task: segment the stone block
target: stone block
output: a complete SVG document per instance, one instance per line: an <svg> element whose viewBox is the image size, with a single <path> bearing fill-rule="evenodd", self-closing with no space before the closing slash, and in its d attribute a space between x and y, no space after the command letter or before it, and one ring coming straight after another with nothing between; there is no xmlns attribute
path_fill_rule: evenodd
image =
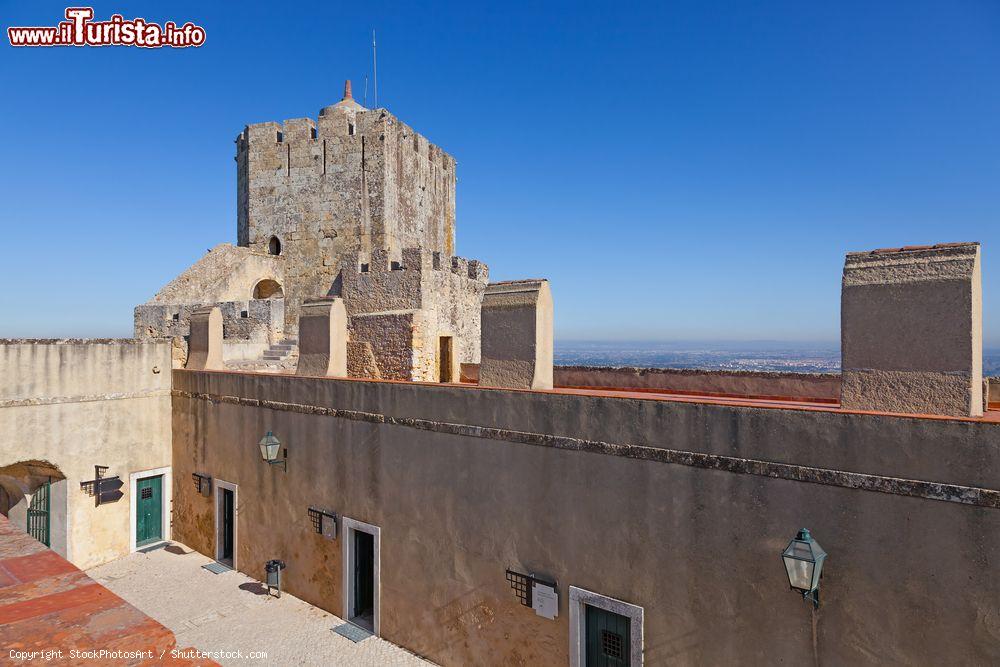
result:
<svg viewBox="0 0 1000 667"><path fill-rule="evenodd" d="M486 386L528 389L551 389L553 385L553 303L548 280L519 280L488 285L482 302L481 319L481 362L479 372L479 385Z"/></svg>
<svg viewBox="0 0 1000 667"><path fill-rule="evenodd" d="M190 317L190 330L189 347L187 363L185 367L192 370L220 370L224 368L223 357L223 318L221 309L215 306L195 310Z"/></svg>
<svg viewBox="0 0 1000 667"><path fill-rule="evenodd" d="M845 261L842 289L842 370L841 405L849 409L961 416L982 415L982 307L980 253L979 243L956 243L848 253Z"/></svg>
<svg viewBox="0 0 1000 667"><path fill-rule="evenodd" d="M295 375L341 377L347 377L347 313L341 298L323 298L306 301L301 308L299 320L299 357Z"/></svg>

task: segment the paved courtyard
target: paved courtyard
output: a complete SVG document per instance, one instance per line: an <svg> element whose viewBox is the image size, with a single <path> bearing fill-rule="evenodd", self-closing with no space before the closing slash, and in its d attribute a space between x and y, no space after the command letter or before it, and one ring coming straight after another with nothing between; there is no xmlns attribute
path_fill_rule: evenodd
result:
<svg viewBox="0 0 1000 667"><path fill-rule="evenodd" d="M174 632L179 645L213 653L210 657L223 665L376 665L425 666L431 664L396 646L372 635L356 643L335 632L345 621L286 593L279 598L266 596L266 587L239 572L229 571L216 575L202 568L212 560L177 543L145 553L138 552L87 571L90 576Z"/></svg>

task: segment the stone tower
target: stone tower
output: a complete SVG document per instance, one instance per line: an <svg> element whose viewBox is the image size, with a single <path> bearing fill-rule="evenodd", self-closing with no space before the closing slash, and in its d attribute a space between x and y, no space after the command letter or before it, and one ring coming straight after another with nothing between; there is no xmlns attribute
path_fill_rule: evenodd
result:
<svg viewBox="0 0 1000 667"><path fill-rule="evenodd" d="M238 244L262 253L279 254L284 258L285 330L294 332L302 299L340 293L339 273L345 260L357 258L359 267L382 255L399 265L405 248L418 248L450 259L454 252L455 202L455 160L384 109L368 110L353 99L349 80L341 102L321 109L318 120L303 118L249 125L236 139Z"/></svg>
<svg viewBox="0 0 1000 667"><path fill-rule="evenodd" d="M455 160L384 109L367 110L353 99L348 80L342 101L322 109L317 121L305 118L248 125L236 139L238 243L255 255L271 254L281 261L285 332L295 334L303 301L330 296L342 296L349 319L348 370L351 376L434 381L458 381L461 364L480 362L480 305L488 278L486 264L454 256L455 216Z"/></svg>

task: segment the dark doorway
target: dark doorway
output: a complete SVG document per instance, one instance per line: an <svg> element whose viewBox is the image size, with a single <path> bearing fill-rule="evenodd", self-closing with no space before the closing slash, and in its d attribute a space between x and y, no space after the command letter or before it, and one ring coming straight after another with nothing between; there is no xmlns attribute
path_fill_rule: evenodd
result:
<svg viewBox="0 0 1000 667"><path fill-rule="evenodd" d="M235 529L234 520L234 506L235 494L231 489L221 488L221 494L219 502L220 540L218 561L233 568L234 536Z"/></svg>
<svg viewBox="0 0 1000 667"><path fill-rule="evenodd" d="M374 596L375 592L374 569L374 535L353 529L354 570L353 574L354 596L350 621L370 631L374 631Z"/></svg>
<svg viewBox="0 0 1000 667"><path fill-rule="evenodd" d="M589 667L624 667L630 665L630 618L602 609L586 605L586 657L585 664Z"/></svg>
<svg viewBox="0 0 1000 667"><path fill-rule="evenodd" d="M442 336L439 340L439 382L452 382L452 374L453 338L451 337Z"/></svg>
<svg viewBox="0 0 1000 667"><path fill-rule="evenodd" d="M136 546L140 547L162 540L162 475L138 480L136 484Z"/></svg>

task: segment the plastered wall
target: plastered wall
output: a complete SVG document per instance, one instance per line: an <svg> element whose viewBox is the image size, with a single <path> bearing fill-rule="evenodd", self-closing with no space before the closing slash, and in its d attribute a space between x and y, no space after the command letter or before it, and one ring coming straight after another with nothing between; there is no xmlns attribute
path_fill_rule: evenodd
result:
<svg viewBox="0 0 1000 667"><path fill-rule="evenodd" d="M381 635L443 665L494 664L566 665L569 656L568 587L577 586L644 607L646 664L990 664L1000 659L1000 594L991 557L1000 549L1000 424L973 421L730 406L417 384L175 371L174 409L175 528L179 539L206 554L214 553L213 502L194 493L189 473L199 471L239 485L238 568L260 579L266 559L283 558L286 591L342 615L340 544L312 533L307 507L317 505L381 528ZM818 613L789 588L778 554L799 527L807 527L829 553ZM547 621L517 603L504 576L508 567L554 579L560 594L559 618ZM262 463L255 442L269 429L288 447L288 471Z"/></svg>
<svg viewBox="0 0 1000 667"><path fill-rule="evenodd" d="M170 341L140 342L129 340L5 341L0 341L0 443L0 469L24 461L46 462L66 477L54 494L53 546L66 545L61 554L80 568L89 568L129 552L130 522L129 473L170 465ZM124 498L96 508L94 498L81 489L79 482L94 479L94 465L108 466L107 476L122 476Z"/></svg>

